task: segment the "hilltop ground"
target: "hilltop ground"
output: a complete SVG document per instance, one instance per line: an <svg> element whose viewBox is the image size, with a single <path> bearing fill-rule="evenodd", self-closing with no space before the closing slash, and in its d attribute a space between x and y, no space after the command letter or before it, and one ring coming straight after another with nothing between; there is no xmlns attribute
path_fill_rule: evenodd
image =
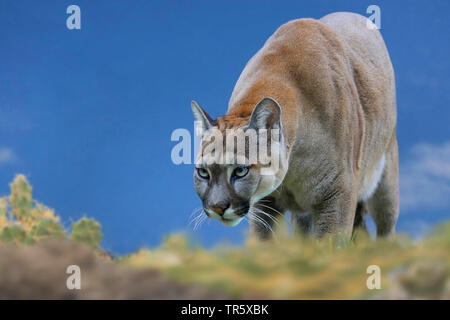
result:
<svg viewBox="0 0 450 320"><path fill-rule="evenodd" d="M112 261L89 246L65 240L45 240L32 246L0 245L0 299L168 299L256 299L260 298L287 299L450 299L450 225L442 225L431 235L416 243L403 239L392 242L362 241L356 245L349 243L341 247L315 243L309 240L285 239L285 243L258 244L250 241L243 247L219 247L210 251L189 246L185 238L179 234L169 237L160 248L145 250ZM66 267L75 264L81 268L82 290L68 290L66 286ZM381 290L369 290L365 284L369 276L366 272L368 265L378 265L381 270Z"/></svg>
<svg viewBox="0 0 450 320"><path fill-rule="evenodd" d="M359 233L356 242L343 238L318 242L308 238L290 237L282 226L276 233L273 241L262 243L251 238L241 247L219 246L210 250L191 245L185 236L177 234L168 237L158 248L144 249L124 257L113 259L98 246L102 236L99 223L92 219L83 218L72 224L71 230L64 230L53 210L33 200L31 196L31 188L24 176L18 175L11 185L11 196L0 198L0 299L207 299L244 298L285 299L450 299L450 223L438 225L430 234L415 242L404 235L398 235L396 239L374 241ZM65 272L69 265L78 265L81 271L81 290L69 290L65 283L70 275ZM366 273L369 266L380 269L380 289L369 289L367 283L373 272Z"/></svg>

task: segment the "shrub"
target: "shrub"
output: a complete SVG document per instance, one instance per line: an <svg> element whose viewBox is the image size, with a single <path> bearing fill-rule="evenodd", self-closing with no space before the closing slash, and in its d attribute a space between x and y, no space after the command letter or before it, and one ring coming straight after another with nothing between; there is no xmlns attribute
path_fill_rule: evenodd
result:
<svg viewBox="0 0 450 320"><path fill-rule="evenodd" d="M30 231L30 235L32 236L34 240L38 241L47 238L65 238L66 236L65 232L62 227L62 225L49 219L43 219L45 220L40 220L34 225Z"/></svg>
<svg viewBox="0 0 450 320"><path fill-rule="evenodd" d="M65 239L67 233L60 221L60 217L55 214L54 210L40 203L32 198L32 187L24 175L18 174L10 185L11 193L9 196L0 198L0 243L31 244L44 239L51 238L56 238ZM97 221L83 217L72 225L72 233L69 237L72 241L86 243L97 248L103 236L101 232L101 226Z"/></svg>
<svg viewBox="0 0 450 320"><path fill-rule="evenodd" d="M94 219L90 219L83 217L77 222L72 225L72 232L69 238L74 241L87 244L93 247L97 247L102 239L103 237L100 224Z"/></svg>
<svg viewBox="0 0 450 320"><path fill-rule="evenodd" d="M33 242L32 238L30 238L26 231L21 226L17 225L10 225L12 226L7 226L3 228L0 232L0 242L4 243L25 244L29 244L33 243Z"/></svg>

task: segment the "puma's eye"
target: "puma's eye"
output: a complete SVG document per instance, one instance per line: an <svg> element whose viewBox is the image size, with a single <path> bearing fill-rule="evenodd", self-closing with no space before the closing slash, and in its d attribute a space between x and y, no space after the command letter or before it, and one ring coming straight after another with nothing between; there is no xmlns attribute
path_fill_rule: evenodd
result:
<svg viewBox="0 0 450 320"><path fill-rule="evenodd" d="M241 178L247 175L249 171L249 168L247 167L239 167L234 170L234 176L238 177L236 178Z"/></svg>
<svg viewBox="0 0 450 320"><path fill-rule="evenodd" d="M206 169L202 168L197 168L197 172L200 177L204 179L209 179L209 173Z"/></svg>

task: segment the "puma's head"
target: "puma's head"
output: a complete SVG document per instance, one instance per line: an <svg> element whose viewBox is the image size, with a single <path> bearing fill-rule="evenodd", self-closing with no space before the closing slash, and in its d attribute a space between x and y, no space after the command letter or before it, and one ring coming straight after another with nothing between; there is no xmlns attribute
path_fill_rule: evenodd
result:
<svg viewBox="0 0 450 320"><path fill-rule="evenodd" d="M242 117L234 115L227 115L214 120L194 101L191 105L195 120L197 135L201 138L200 149L195 162L194 183L196 191L202 201L205 212L208 217L219 220L225 225L230 226L237 225L252 208L257 201L273 192L281 183L287 171L286 153L282 131L281 110L277 102L270 98L263 98L254 108L252 114Z"/></svg>

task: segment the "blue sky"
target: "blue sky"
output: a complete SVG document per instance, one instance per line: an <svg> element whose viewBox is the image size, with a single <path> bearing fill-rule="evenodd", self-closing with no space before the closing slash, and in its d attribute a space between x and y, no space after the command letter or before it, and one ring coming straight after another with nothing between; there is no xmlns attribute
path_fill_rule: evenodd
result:
<svg viewBox="0 0 450 320"><path fill-rule="evenodd" d="M349 11L364 14L368 5L377 4L381 9L381 30L396 70L401 177L401 213L397 229L418 235L437 222L450 218L450 101L449 20L450 2L446 1L159 1L42 1L2 0L0 8L0 196L9 193L8 184L17 172L26 174L34 187L34 197L53 208L67 223L85 214L100 221L105 235L102 246L117 253L126 253L143 246L155 246L169 233L188 230L188 216L200 204L192 185L192 165L173 165L170 155L174 143L169 139L175 128L192 128L193 124L189 103L194 98L215 117L224 113L234 84L246 63L278 26L292 19L303 17L319 18L334 11ZM229 229L212 220L192 235L206 246L222 242L240 243L243 239L247 223ZM71 3L81 7L81 30L67 30L66 25L66 9Z"/></svg>

